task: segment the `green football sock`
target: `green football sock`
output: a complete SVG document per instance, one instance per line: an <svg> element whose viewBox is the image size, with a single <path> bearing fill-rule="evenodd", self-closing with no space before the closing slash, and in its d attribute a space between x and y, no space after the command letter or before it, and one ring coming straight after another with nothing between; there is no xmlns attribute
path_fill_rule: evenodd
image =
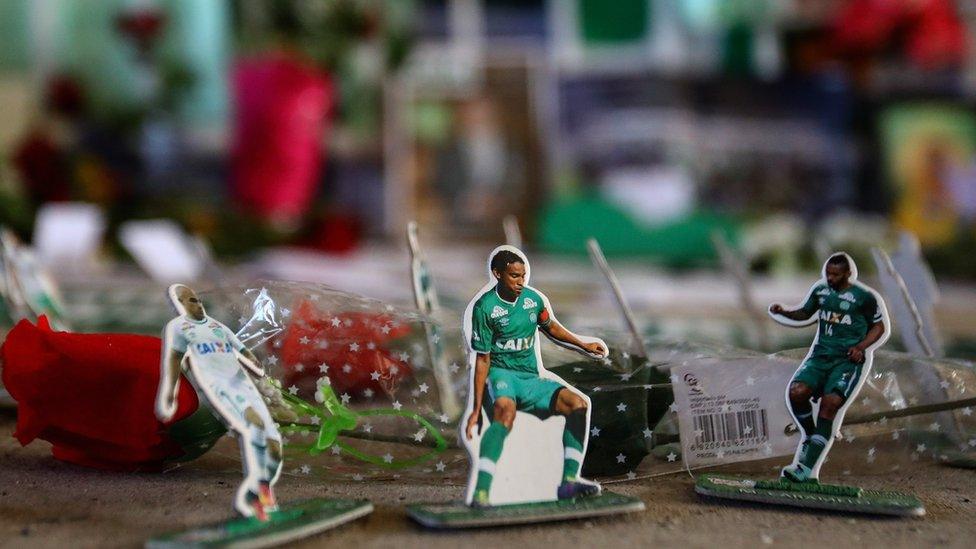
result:
<svg viewBox="0 0 976 549"><path fill-rule="evenodd" d="M481 439L479 456L478 471L476 490L490 490L496 464L501 455L504 446L504 442L510 431L500 422L496 422L491 423Z"/></svg>
<svg viewBox="0 0 976 549"><path fill-rule="evenodd" d="M574 480L577 478L583 458L583 447L582 442L585 436L586 424L586 409L575 411L566 416L566 423L563 434L564 452L564 465L563 476L564 480Z"/></svg>
<svg viewBox="0 0 976 549"><path fill-rule="evenodd" d="M806 466L812 469L822 454L833 434L833 419L829 419L822 417L818 417L814 433L811 437L807 450L802 458L801 463Z"/></svg>
<svg viewBox="0 0 976 549"><path fill-rule="evenodd" d="M808 437L813 435L816 427L813 418L813 411L808 400L805 404L805 410L801 407L791 403L792 412L798 423L803 435Z"/></svg>

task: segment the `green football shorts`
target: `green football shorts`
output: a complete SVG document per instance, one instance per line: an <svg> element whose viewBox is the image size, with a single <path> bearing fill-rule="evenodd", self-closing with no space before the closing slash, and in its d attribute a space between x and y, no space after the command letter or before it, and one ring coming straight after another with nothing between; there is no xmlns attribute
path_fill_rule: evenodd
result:
<svg viewBox="0 0 976 549"><path fill-rule="evenodd" d="M564 386L556 381L539 377L536 373L516 371L502 368L493 367L489 369L487 388L492 403L486 403L487 407L493 405L494 400L504 397L512 399L516 404L518 410L544 419L553 413L554 402L557 394Z"/></svg>
<svg viewBox="0 0 976 549"><path fill-rule="evenodd" d="M802 382L812 390L815 398L831 393L837 394L847 400L860 381L863 365L852 362L845 356L837 357L811 356L803 362L801 366L795 374L791 382Z"/></svg>

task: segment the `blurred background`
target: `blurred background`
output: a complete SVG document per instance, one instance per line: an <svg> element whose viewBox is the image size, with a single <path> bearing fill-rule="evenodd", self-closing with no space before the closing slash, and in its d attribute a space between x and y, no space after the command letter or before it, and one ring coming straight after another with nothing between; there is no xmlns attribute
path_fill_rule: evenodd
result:
<svg viewBox="0 0 976 549"><path fill-rule="evenodd" d="M414 219L450 323L484 280L484 256L507 237L501 220L514 215L507 238L521 241L533 260L534 281L579 328L616 323L616 306L587 258L586 239L596 237L613 265L644 332L710 340L766 351L808 343L810 335L775 327L762 313L768 301L799 302L832 249L852 252L865 279L880 290L885 262L870 249L889 251L904 284L884 287L888 301L908 299L933 354L976 358L976 0L147 0L0 0L0 222L30 244L64 292L65 314L81 328L157 331L169 313L156 287L174 279L208 285L257 276L318 282L393 302L412 303L404 229Z"/></svg>

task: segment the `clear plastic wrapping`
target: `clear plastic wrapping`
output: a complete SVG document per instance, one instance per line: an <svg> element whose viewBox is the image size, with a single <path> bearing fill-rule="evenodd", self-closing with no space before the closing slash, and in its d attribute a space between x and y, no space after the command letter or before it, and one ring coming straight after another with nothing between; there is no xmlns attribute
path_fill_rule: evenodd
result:
<svg viewBox="0 0 976 549"><path fill-rule="evenodd" d="M261 359L269 374L268 382L258 384L287 437L286 471L291 474L359 480L413 478L434 482L465 482L468 464L466 453L457 446L457 415L445 411L443 391L451 391L456 402L465 402L468 376L458 312L442 311L439 323L429 316L312 283L267 281L200 292L210 315L236 330L239 338ZM591 361L544 341L544 365L590 396L594 410L584 474L604 480L637 478L738 462L753 463L758 470L769 471L790 461L798 438L785 410L785 388L807 349L798 349L767 355L726 345L694 343L663 338L645 338L646 357L623 351L634 347L627 334L605 330L597 334L611 346L609 361ZM922 358L881 350L876 353L871 373L848 410L843 428L823 470L825 475L897 470L920 460L944 459L976 451L976 370L970 361ZM158 317L160 328L173 314L164 303L163 292L137 292L146 305L118 319L143 325ZM440 347L444 364L434 369L429 350ZM682 405L695 383L696 410ZM110 307L116 302L92 299L92 306ZM118 325L116 331L151 331Z"/></svg>

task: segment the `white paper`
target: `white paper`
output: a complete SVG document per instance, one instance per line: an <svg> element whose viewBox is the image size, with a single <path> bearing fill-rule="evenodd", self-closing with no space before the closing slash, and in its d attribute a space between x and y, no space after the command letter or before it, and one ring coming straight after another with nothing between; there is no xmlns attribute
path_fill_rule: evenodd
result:
<svg viewBox="0 0 976 549"><path fill-rule="evenodd" d="M47 203L40 208L36 216L33 243L34 249L44 264L51 267L67 266L76 271L93 265L105 231L105 219L102 211L97 205L83 203Z"/></svg>
<svg viewBox="0 0 976 549"><path fill-rule="evenodd" d="M119 233L120 242L139 265L145 271L156 281L165 284L180 282L187 283L198 279L204 268L203 260L192 240L179 225L169 219L125 222L120 228Z"/></svg>

